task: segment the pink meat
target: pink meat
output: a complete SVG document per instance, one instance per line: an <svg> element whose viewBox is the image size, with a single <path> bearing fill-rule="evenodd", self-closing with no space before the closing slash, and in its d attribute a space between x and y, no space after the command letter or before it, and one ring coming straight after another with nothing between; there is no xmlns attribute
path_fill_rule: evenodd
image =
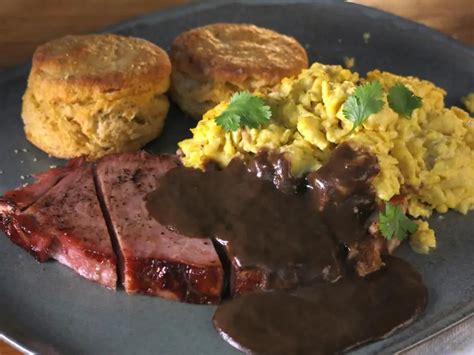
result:
<svg viewBox="0 0 474 355"><path fill-rule="evenodd" d="M108 211L111 224L119 245L123 260L123 283L127 293L143 293L193 303L216 303L220 300L223 283L223 270L218 256L210 239L190 238L171 231L150 217L146 208L145 196L156 188L157 179L178 164L177 158L170 156L155 156L142 152L108 156L97 164L97 177L98 185Z"/></svg>
<svg viewBox="0 0 474 355"><path fill-rule="evenodd" d="M40 261L45 261L52 258L70 267L84 277L102 284L110 288L115 288L117 280L116 259L96 193L94 183L92 165L80 160L75 160L65 168L54 169L40 175L40 179L38 183L5 194L4 198L0 202L0 224L2 228L12 241L30 252ZM37 201L33 202L39 195L43 195ZM30 205L25 210L21 208ZM59 180L56 186L51 187Z"/></svg>
<svg viewBox="0 0 474 355"><path fill-rule="evenodd" d="M7 191L4 195L3 201L8 200L13 201L17 209L24 209L36 201L54 186L60 180L69 173L73 171L78 167L82 166L85 162L84 158L77 158L69 161L67 165L63 167L52 168L44 172L41 172L33 175L37 180L35 183L18 188L13 190Z"/></svg>

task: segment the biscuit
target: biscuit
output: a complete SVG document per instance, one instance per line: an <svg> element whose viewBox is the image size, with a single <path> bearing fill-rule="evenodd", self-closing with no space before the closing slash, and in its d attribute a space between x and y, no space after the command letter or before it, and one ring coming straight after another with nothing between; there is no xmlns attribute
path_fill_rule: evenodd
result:
<svg viewBox="0 0 474 355"><path fill-rule="evenodd" d="M278 33L274 31L249 24L217 23L193 29L180 34L173 42L170 56L173 68L171 82L171 94L174 101L187 113L199 120L203 113L220 102L229 99L234 92L243 90L264 92L270 89L280 82L282 78L296 75L309 66L306 52L296 39Z"/></svg>
<svg viewBox="0 0 474 355"><path fill-rule="evenodd" d="M67 36L47 43L37 48L33 56L32 67L28 80L28 86L23 98L22 116L26 135L29 141L52 156L63 158L69 158L85 155L92 159L111 153L136 150L160 134L169 108L168 98L163 94L168 90L170 83L171 64L165 51L146 40L109 34L95 35Z"/></svg>

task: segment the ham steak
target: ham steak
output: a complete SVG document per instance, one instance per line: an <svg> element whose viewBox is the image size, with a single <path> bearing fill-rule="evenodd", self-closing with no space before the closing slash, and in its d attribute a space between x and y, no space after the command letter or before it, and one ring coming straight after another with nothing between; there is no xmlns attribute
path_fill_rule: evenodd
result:
<svg viewBox="0 0 474 355"><path fill-rule="evenodd" d="M169 230L148 215L145 197L156 188L158 178L179 164L175 156L157 156L142 152L107 156L97 164L96 170L98 186L108 212L110 223L120 248L120 255L123 260L122 278L125 289L128 293L143 293L193 303L219 303L223 286L224 273L218 256L210 239L191 238Z"/></svg>
<svg viewBox="0 0 474 355"><path fill-rule="evenodd" d="M116 264L116 259L99 203L95 189L92 165L81 160L75 160L65 168L54 169L40 175L37 183L6 193L0 204L1 223L2 228L12 241L30 252L40 261L45 261L51 258L55 259L73 269L82 276L114 289L117 281Z"/></svg>
<svg viewBox="0 0 474 355"><path fill-rule="evenodd" d="M145 204L146 195L156 188L157 178L179 164L177 158L172 156L154 156L144 152L109 155L96 164L87 162L83 159L73 159L68 165L37 174L37 183L6 192L0 200L0 227L13 242L30 252L40 262L55 259L70 267L83 276L111 288L116 288L118 268L125 290L130 293L141 293L194 303L219 303L224 281L224 272L218 256L210 239L191 238L171 231L157 222L148 215Z"/></svg>

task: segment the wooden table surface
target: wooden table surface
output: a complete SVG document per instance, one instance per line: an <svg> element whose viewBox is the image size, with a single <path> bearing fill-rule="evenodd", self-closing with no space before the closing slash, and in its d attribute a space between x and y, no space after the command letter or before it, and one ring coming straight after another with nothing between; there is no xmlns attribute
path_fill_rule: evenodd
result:
<svg viewBox="0 0 474 355"><path fill-rule="evenodd" d="M27 61L37 45L48 40L65 34L90 32L138 15L172 6L184 4L188 0L0 0L0 69ZM355 2L378 8L424 24L449 34L460 41L474 45L474 11L473 0L353 0ZM0 341L0 355L15 355L21 353Z"/></svg>

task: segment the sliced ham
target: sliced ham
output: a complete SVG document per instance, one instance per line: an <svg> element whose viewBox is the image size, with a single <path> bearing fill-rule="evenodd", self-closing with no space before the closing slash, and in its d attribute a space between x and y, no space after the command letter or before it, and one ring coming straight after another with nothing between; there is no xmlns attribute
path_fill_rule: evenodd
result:
<svg viewBox="0 0 474 355"><path fill-rule="evenodd" d="M107 156L101 160L96 166L96 176L100 192L109 215L109 220L118 243L123 261L122 279L125 290L129 293L141 293L194 303L218 303L221 297L224 275L222 265L210 239L191 238L171 231L149 216L146 206L146 196L156 188L158 178L179 164L175 156L156 156L143 152Z"/></svg>
<svg viewBox="0 0 474 355"><path fill-rule="evenodd" d="M84 164L84 158L78 158L70 160L67 165L63 167L58 167L52 168L44 172L33 174L36 179L36 182L31 184L8 191L4 195L0 200L0 205L2 209L0 213L6 208L8 210L12 208L23 210L35 202L55 185L59 181L68 174Z"/></svg>
<svg viewBox="0 0 474 355"><path fill-rule="evenodd" d="M117 280L116 259L96 193L94 183L92 165L81 160L74 160L67 167L54 169L40 175L37 183L6 193L0 202L0 223L2 228L12 241L30 252L40 261L45 261L52 258L70 267L85 278L92 280L111 288L115 288Z"/></svg>

